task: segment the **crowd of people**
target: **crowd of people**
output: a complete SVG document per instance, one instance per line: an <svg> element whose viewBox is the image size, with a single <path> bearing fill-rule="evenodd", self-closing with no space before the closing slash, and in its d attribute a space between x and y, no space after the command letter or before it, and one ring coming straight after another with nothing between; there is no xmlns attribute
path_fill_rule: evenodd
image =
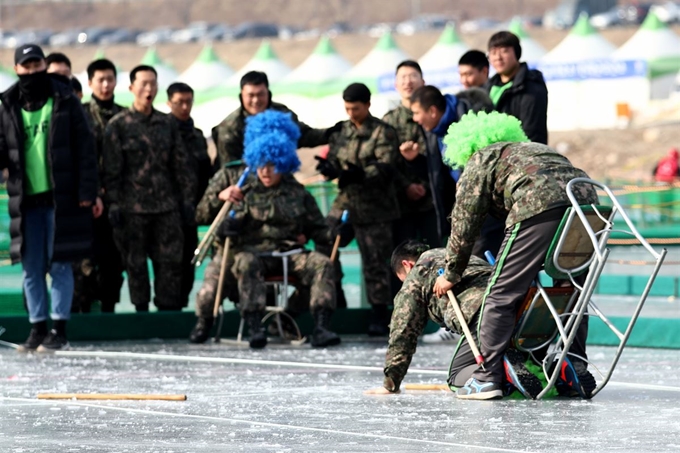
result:
<svg viewBox="0 0 680 453"><path fill-rule="evenodd" d="M115 104L116 66L106 58L94 61L86 68L92 99L81 105L82 89L71 75L70 60L63 54L44 55L39 46L28 44L15 50L15 70L20 80L0 96L0 169L8 169L12 262L23 265L24 291L32 330L21 351L67 348L66 323L72 312L88 313L97 300L103 312L114 312L126 271L131 301L138 312L148 311L152 295L147 263L150 258L154 274L153 302L157 310L181 310L188 304L196 273L191 261L198 242L197 225L211 225L226 202L233 207L218 225L213 252L195 301L197 320L189 341L206 342L215 321L213 307L218 293L236 303L248 327L250 348L265 348L268 337L262 322L269 296L264 278L281 272L282 261L274 252L300 251L290 256L290 272L298 286L286 309L292 318L309 309L314 317L313 347L337 346L341 339L330 329L333 311L347 306L341 282L343 273L337 247L356 239L362 259L363 278L371 312L367 335L389 337L383 392L397 392L429 316L442 327L430 341L450 341L461 331L444 295L450 290L459 295L467 321L479 325L471 341L479 342L488 366L479 370L470 351L459 351L452 365L449 381L461 398L484 399L501 397L505 366L521 366L507 351L516 306L534 279L568 202L563 188L572 177L585 175L547 145L547 89L541 73L520 62L522 50L517 36L504 30L490 37L487 53L471 49L457 62L464 91L452 96L425 82L418 62L407 60L396 66L395 87L402 101L380 120L371 114L371 92L364 83L352 83L341 93L348 118L326 129L311 129L283 104L274 103L265 72L245 73L240 84L240 106L211 131L218 155L211 163L204 134L192 122L193 88L176 82L167 88L168 115L153 108L158 89L156 69L142 64L130 71L131 108ZM297 148L328 145L328 155L317 156L317 170L329 181L337 181L338 195L325 219L312 196L292 175L299 167ZM584 362L573 360L573 390L585 398L594 386ZM484 261L485 251L502 258L494 268ZM578 356L585 358L585 343L576 341ZM46 274L51 276L51 311L47 289ZM577 340L584 340L588 325L585 320ZM593 201L594 193L583 190L583 201ZM518 386L530 390L535 382L518 382ZM315 251L304 248L313 239ZM496 74L489 79L490 63Z"/></svg>

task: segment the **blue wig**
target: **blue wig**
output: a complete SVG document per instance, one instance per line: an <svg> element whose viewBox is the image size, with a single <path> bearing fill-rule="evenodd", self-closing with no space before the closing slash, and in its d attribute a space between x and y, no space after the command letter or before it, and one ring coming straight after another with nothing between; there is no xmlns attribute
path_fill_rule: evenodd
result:
<svg viewBox="0 0 680 453"><path fill-rule="evenodd" d="M301 135L299 127L292 119L292 114L289 112L286 113L270 109L268 109L263 112L246 118L246 124L244 142L244 148L248 148L249 144L262 135L273 132L279 132L283 134L297 146L297 142Z"/></svg>
<svg viewBox="0 0 680 453"><path fill-rule="evenodd" d="M283 174L288 173L292 173L298 170L301 164L297 154L297 142L290 140L286 134L280 131L272 131L260 135L249 142L245 149L243 157L249 168L260 168L273 163L277 173Z"/></svg>

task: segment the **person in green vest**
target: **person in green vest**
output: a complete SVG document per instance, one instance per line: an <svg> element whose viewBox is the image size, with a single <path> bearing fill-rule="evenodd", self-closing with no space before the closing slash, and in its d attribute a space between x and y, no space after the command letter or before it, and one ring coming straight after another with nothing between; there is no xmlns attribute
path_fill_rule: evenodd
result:
<svg viewBox="0 0 680 453"><path fill-rule="evenodd" d="M10 253L13 264L21 263L23 270L23 284L31 326L29 337L18 351L54 350L68 347L65 322L69 319L74 285L71 263L81 260L91 253L92 241L93 205L97 195L97 168L93 137L80 102L71 87L48 75L44 52L36 44L28 44L15 49L15 71L19 80L0 96L0 170L7 168L11 240ZM49 272L51 279L51 314L49 304L46 276ZM53 319L52 329L48 331L48 317Z"/></svg>

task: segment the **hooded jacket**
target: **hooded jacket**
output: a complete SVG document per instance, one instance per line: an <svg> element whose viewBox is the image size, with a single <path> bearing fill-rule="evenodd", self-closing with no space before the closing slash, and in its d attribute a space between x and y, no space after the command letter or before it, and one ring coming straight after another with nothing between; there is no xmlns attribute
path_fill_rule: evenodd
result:
<svg viewBox="0 0 680 453"><path fill-rule="evenodd" d="M97 194L97 163L94 139L80 102L69 87L51 78L53 102L47 153L52 182L55 212L55 226L53 262L73 262L87 257L91 254L93 217L90 207L83 208L78 205L80 201L95 201ZM13 264L20 263L23 243L23 229L22 218L25 183L24 172L25 164L24 149L25 135L21 111L20 89L17 82L0 95L0 169L9 168L7 190L9 197L10 231L11 237L10 254Z"/></svg>

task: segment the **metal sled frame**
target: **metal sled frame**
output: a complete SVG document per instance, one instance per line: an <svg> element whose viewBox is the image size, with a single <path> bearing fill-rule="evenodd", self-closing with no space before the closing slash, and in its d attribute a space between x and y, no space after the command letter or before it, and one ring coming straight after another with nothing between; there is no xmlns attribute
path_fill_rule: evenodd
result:
<svg viewBox="0 0 680 453"><path fill-rule="evenodd" d="M579 326L584 316L598 316L620 341L606 374L601 374L601 378L591 396L595 396L609 381L667 253L665 248L658 252L641 236L619 202L609 188L599 182L586 178L575 178L568 183L566 191L572 206L566 211L555 247L547 254L545 269L549 276L555 279L568 279L573 287L573 295L565 302L564 298L557 306L551 298L551 294L559 293L560 288L545 288L538 281L536 291L520 319L514 337L516 347L531 354L553 343L554 350L541 361L548 383L536 399L542 398L554 387L558 379L562 363L569 354L569 350L575 340ZM654 268L638 301L628 324L623 332L619 330L591 299L608 258L610 251L607 247L607 241L614 231L634 236L647 251L654 257L655 263ZM591 255L572 267L566 266L561 260L572 255L564 250L570 231L574 228L581 228L592 245ZM527 338L531 336L527 329L532 310L545 305L554 323L554 332L541 341L527 342ZM589 206L580 206L574 193L575 184L588 184L603 191L611 201L613 207ZM614 229L613 218L619 214L627 229ZM592 226L593 214L597 216L603 226L599 231L595 231ZM585 281L581 286L574 278L588 271ZM556 367L552 362L556 359Z"/></svg>
<svg viewBox="0 0 680 453"><path fill-rule="evenodd" d="M299 254L305 251L302 247L284 252L277 252L277 251L260 254L260 256L273 257L278 257L282 258L282 265L283 271L281 276L271 276L265 278L265 285L273 287L275 295L276 305L266 307L266 312L262 320L263 325L272 318L276 320L279 334L281 339L286 343L295 346L303 345L306 339L302 335L298 326L294 318L285 311L288 297L288 288L290 284L288 272L288 258L293 255ZM282 318L286 318L294 327L297 334L297 338L290 340L286 340L282 326ZM243 317L240 322L239 329L235 343L238 345L247 345L248 343L243 340L243 333L245 325ZM234 341L227 340L228 343L233 343Z"/></svg>

